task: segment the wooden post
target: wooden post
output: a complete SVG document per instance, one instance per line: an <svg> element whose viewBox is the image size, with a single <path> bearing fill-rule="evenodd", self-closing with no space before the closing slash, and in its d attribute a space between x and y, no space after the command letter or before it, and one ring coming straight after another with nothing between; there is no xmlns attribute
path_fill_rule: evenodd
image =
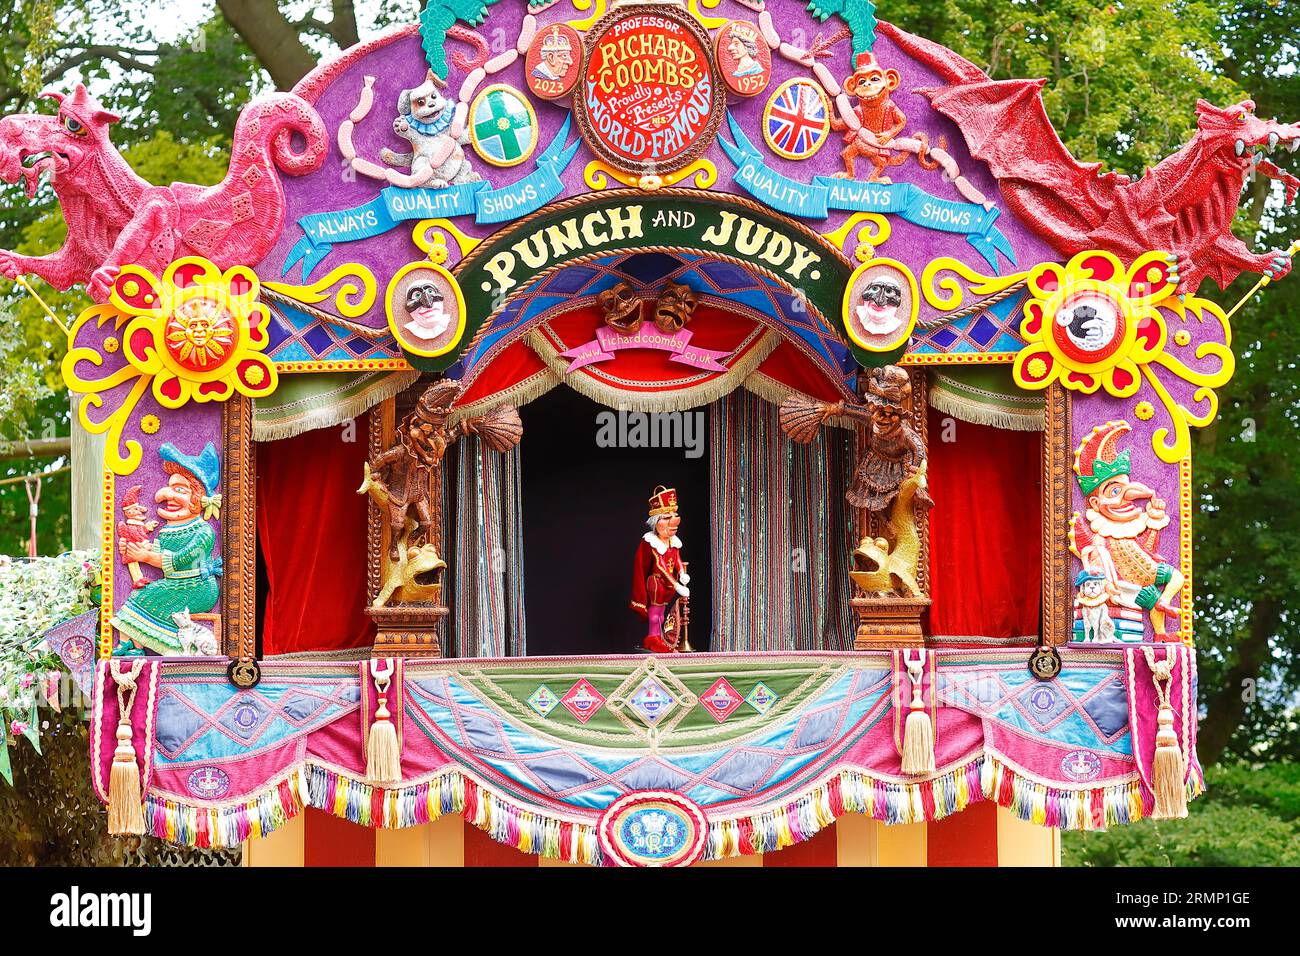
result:
<svg viewBox="0 0 1300 956"><path fill-rule="evenodd" d="M372 653L374 657L440 657L444 655L439 634L450 612L442 595L435 606L399 604L385 607L372 606L387 573L389 540L377 505L371 499L368 516L367 594L368 606L365 612L376 622L377 634ZM398 404L409 392L380 403L371 410L369 418L369 457L373 459L394 444L398 422L409 408L398 408ZM443 470L440 466L431 473L430 494L434 507L439 509L442 495L441 476ZM430 539L441 554L441 513L429 531ZM415 395L424 386L417 383Z"/></svg>
<svg viewBox="0 0 1300 956"><path fill-rule="evenodd" d="M80 425L77 410L81 396L69 391L71 412L71 515L72 519L71 540L72 548L98 550L101 544L103 461L105 435L91 435Z"/></svg>
<svg viewBox="0 0 1300 956"><path fill-rule="evenodd" d="M929 516L922 508L916 516L916 527L921 543L916 578L922 592L920 596L910 597L895 594L867 595L856 589L849 601L857 622L854 639L854 650L863 650L882 647L919 647L924 645L921 617L930 604L929 591ZM924 367L909 368L912 387L909 423L928 448L928 379ZM858 538L878 537L883 529L875 526L871 515L862 507L854 510ZM866 425L858 424L854 434L860 446L866 439Z"/></svg>

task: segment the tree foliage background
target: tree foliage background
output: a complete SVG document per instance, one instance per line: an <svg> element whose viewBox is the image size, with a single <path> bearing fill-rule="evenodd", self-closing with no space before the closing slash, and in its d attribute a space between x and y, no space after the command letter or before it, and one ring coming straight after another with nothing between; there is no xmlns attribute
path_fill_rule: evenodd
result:
<svg viewBox="0 0 1300 956"><path fill-rule="evenodd" d="M996 78L1046 76L1046 105L1061 136L1077 157L1135 175L1175 150L1195 129L1195 101L1202 96L1224 106L1252 93L1261 115L1300 120L1300 3L1277 0L1047 0L881 0L878 16L964 53ZM144 0L22 0L0 8L0 114L52 108L36 94L84 81L123 118L114 138L138 172L152 182L216 183L224 173L235 116L250 96L272 87L287 88L324 56L418 12L419 0L226 0L181 5ZM1220 420L1197 435L1195 475L1201 512L1196 529L1197 641L1201 651L1202 759L1211 764L1228 755L1255 759L1296 756L1295 703L1300 676L1297 594L1300 590L1300 509L1296 509L1299 405L1300 283L1300 275L1276 284L1233 319L1238 372L1223 392ZM68 399L57 378L64 338L27 296L10 286L0 291L0 440L69 434ZM18 186L0 186L0 246L36 254L54 250L62 240L63 221L48 185L29 203ZM1247 187L1236 229L1257 247L1282 246L1300 235L1300 217L1262 177ZM53 554L70 546L67 474L45 482L38 532L39 551ZM27 534L27 503L21 484L0 485L0 552L23 553ZM60 468L63 459L0 460L0 478ZM57 293L38 282L39 290L61 315L72 317L86 304L79 291ZM1231 305L1256 279L1247 275L1222 295L1208 283L1201 291Z"/></svg>

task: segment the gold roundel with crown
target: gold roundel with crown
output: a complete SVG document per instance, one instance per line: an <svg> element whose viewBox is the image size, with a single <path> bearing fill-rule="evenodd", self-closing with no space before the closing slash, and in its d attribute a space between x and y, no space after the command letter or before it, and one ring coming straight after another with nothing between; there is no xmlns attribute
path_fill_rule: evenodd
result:
<svg viewBox="0 0 1300 956"><path fill-rule="evenodd" d="M544 26L538 31L526 53L524 67L525 77L529 90L538 97L550 100L560 99L572 93L582 74L583 46L581 37L574 28L563 22Z"/></svg>
<svg viewBox="0 0 1300 956"><path fill-rule="evenodd" d="M586 34L584 67L572 104L581 138L596 155L618 170L639 175L664 175L685 168L714 142L725 108L726 92L718 77L709 35L687 11L668 4L626 3L605 14Z"/></svg>

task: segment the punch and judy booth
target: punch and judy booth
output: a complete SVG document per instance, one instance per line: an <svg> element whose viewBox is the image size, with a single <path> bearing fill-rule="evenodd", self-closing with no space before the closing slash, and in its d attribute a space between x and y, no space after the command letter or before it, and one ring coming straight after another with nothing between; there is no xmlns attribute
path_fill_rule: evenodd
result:
<svg viewBox="0 0 1300 956"><path fill-rule="evenodd" d="M49 170L70 230L60 253L2 261L60 287L83 283L96 303L76 320L63 370L84 427L102 436L103 608L60 632L60 652L94 689L92 773L113 829L201 847L245 844L248 861L626 865L1053 863L1056 832L1183 815L1203 784L1198 762L1190 430L1210 424L1234 364L1228 316L1198 290L1247 270L1277 279L1290 260L1249 250L1228 231L1245 172L1288 177L1255 153L1300 139L1300 128L1255 117L1251 103L1199 105L1189 145L1136 180L1075 161L1050 127L1036 80L994 81L953 52L878 19L869 0L691 0L687 3L432 0L418 20L341 53L288 90L251 101L235 126L228 177L215 186L145 184L114 150L111 116L81 87L57 97L57 112L0 120L0 173L34 184Z"/></svg>

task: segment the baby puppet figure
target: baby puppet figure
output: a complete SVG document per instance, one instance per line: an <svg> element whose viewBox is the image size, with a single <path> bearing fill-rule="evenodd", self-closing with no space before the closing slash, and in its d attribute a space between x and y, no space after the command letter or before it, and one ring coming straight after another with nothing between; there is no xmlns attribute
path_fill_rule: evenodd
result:
<svg viewBox="0 0 1300 956"><path fill-rule="evenodd" d="M137 485L129 488L122 499L121 508L124 519L117 524L117 532L119 541L123 540L140 544L150 543L150 535L158 526L158 520L146 520L148 510L139 500L143 486ZM132 561L127 565L134 589L143 588L148 582L142 574L139 562Z"/></svg>

